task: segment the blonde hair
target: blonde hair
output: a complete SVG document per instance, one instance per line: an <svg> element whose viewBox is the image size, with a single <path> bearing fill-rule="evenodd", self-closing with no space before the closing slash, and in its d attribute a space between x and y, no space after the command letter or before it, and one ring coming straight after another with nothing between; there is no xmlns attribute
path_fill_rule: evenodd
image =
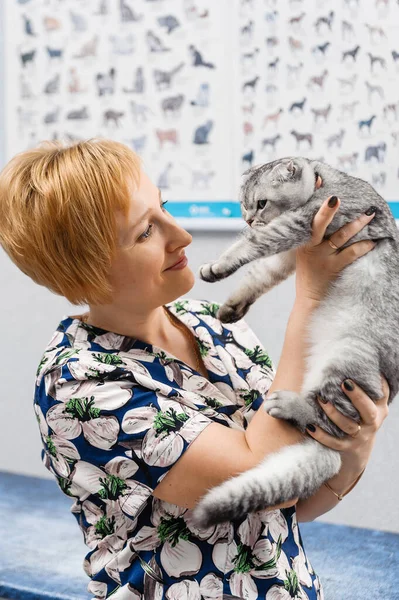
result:
<svg viewBox="0 0 399 600"><path fill-rule="evenodd" d="M5 251L18 268L38 284L46 287L54 293L65 297L73 304L103 304L111 301L112 289L108 279L109 268L117 249L117 227L115 211L120 210L127 219L130 204L131 180L138 188L140 176L140 158L124 144L108 139L94 138L70 145L58 141L44 142L36 148L19 153L11 159L0 174L0 242Z"/></svg>

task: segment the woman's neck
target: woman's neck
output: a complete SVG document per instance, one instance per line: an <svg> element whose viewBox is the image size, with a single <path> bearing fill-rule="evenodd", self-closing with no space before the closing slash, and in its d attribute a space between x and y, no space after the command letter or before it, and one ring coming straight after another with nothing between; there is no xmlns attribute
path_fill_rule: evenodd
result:
<svg viewBox="0 0 399 600"><path fill-rule="evenodd" d="M87 323L100 328L162 347L162 344L167 344L173 332L174 328L165 313L163 306L160 306L145 313L136 313L128 312L115 308L112 309L94 306L90 308L87 319Z"/></svg>

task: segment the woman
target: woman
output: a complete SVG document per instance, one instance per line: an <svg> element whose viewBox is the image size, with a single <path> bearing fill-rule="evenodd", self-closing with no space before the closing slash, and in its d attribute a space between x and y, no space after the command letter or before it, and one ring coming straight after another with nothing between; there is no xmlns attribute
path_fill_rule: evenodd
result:
<svg viewBox="0 0 399 600"><path fill-rule="evenodd" d="M320 404L328 415L348 436L340 441L309 424L309 435L342 453L343 465L340 473L308 500L296 500L205 530L197 530L191 519L191 509L206 490L260 462L269 453L304 439L290 424L271 417L259 409L266 394L281 388L299 390L303 379L306 323L333 280L345 266L371 250L369 242L361 241L338 253L322 236L340 206L324 204L314 218L312 243L297 252L296 297L288 325L283 349L277 372L256 336L243 321L227 326L216 319L217 304L181 299L195 284L184 251L192 239L167 212L159 192L142 169L138 157L121 143L100 139L68 146L52 143L21 153L8 162L0 177L1 243L14 263L37 283L79 305L89 304L88 314L64 317L50 341L37 370L34 405L44 446L43 460L63 491L73 499L72 509L90 549L83 566L91 579L88 589L98 599L170 600L238 598L252 599L323 598L320 582L304 552L297 523L313 519L333 508L339 500L358 480L368 462L377 431L386 416L389 388L384 379L385 397L374 404L357 385L342 388L362 415L361 428L328 405ZM338 248L373 218L365 215L334 233L332 241Z"/></svg>

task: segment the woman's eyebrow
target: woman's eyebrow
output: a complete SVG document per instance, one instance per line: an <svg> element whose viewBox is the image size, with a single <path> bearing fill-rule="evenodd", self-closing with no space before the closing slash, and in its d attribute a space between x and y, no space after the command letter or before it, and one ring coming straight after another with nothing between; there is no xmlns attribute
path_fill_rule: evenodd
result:
<svg viewBox="0 0 399 600"><path fill-rule="evenodd" d="M124 239L127 240L129 235L147 218L151 211L151 210L152 209L148 208L138 221L136 221L128 227ZM161 203L162 202L161 191L162 190L158 189L159 202Z"/></svg>

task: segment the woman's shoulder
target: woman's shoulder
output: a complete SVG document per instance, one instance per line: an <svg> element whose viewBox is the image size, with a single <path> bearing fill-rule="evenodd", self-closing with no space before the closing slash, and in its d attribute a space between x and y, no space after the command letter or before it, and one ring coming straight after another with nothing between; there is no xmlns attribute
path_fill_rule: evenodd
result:
<svg viewBox="0 0 399 600"><path fill-rule="evenodd" d="M180 315L185 322L193 327L193 332L201 337L203 327L205 327L214 339L219 343L223 345L228 345L231 350L233 345L241 348L254 363L264 366L274 372L275 368L270 356L257 336L245 319L241 319L234 323L223 323L218 317L218 311L222 304L216 301L191 299L192 298L182 298L169 304L169 308L178 316ZM194 318L187 318L186 315L194 315Z"/></svg>

